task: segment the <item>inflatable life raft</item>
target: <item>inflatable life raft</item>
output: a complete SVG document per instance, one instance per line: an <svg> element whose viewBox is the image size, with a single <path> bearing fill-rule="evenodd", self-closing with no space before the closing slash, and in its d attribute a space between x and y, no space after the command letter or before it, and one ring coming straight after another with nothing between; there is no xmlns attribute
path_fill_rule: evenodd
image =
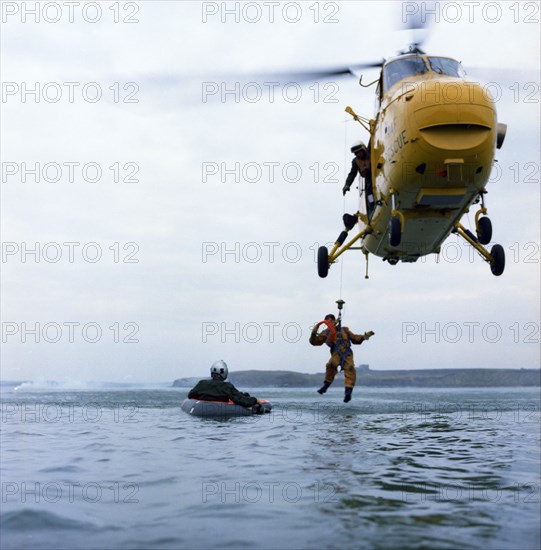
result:
<svg viewBox="0 0 541 550"><path fill-rule="evenodd" d="M185 399L181 404L181 409L190 415L202 417L230 417L249 416L257 414L252 408L248 408L238 405L231 401L226 402L214 401L207 401L192 399ZM264 413L270 413L272 406L268 401L260 400L259 402L263 407Z"/></svg>

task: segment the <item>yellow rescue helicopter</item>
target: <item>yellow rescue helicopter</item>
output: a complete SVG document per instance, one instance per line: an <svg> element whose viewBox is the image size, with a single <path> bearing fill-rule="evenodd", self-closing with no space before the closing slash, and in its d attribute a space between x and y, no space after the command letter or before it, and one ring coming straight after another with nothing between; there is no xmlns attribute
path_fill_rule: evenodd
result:
<svg viewBox="0 0 541 550"><path fill-rule="evenodd" d="M460 63L453 58L430 56L412 44L410 50L380 64L380 77L369 85L376 85L378 109L374 120L358 116L350 106L345 110L369 132L370 137L366 151L369 162L363 183L359 185L360 209L347 221L344 216L345 227L330 251L325 246L318 249L318 275L326 278L330 266L347 250L358 249L365 254L368 268L368 254L374 254L394 265L400 262L414 262L423 256L440 252L443 242L452 232L463 238L489 263L493 275L502 275L505 265L505 255L502 245L494 244L489 251L485 247L492 239L492 224L488 217L484 198L496 151L503 145L507 125L498 122L494 100L480 84L467 79ZM461 219L474 205L479 205L475 215L475 235L461 224ZM356 226L356 234L348 240L348 233Z"/></svg>

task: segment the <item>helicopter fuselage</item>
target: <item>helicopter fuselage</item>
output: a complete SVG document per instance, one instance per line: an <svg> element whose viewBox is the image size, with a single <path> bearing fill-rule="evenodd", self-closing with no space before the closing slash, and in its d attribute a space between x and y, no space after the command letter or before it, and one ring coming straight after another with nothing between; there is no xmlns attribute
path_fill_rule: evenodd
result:
<svg viewBox="0 0 541 550"><path fill-rule="evenodd" d="M498 126L494 100L480 84L460 78L428 71L424 74L414 75L396 81L382 94L378 113L371 125L371 165L375 207L370 218L370 231L362 239L362 250L393 261L416 261L420 256L439 252L442 243L454 228L455 224L474 202L485 192L493 163L496 145L501 145L503 128ZM392 215L400 217L402 236L398 245L391 246L388 231ZM382 75L380 86L384 84Z"/></svg>

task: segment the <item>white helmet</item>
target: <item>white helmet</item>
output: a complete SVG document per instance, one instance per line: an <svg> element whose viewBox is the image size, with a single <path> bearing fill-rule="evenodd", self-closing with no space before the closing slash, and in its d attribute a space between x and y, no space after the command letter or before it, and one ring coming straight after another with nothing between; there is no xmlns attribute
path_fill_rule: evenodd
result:
<svg viewBox="0 0 541 550"><path fill-rule="evenodd" d="M228 369L227 364L222 360L220 360L213 363L210 369L211 376L214 378L216 374L217 375L223 379L221 380L226 380L228 375Z"/></svg>

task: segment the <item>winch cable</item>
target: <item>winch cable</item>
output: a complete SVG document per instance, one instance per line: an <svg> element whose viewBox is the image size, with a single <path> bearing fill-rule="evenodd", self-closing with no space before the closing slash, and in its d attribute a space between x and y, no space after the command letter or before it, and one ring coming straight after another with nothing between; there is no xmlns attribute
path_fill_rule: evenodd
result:
<svg viewBox="0 0 541 550"><path fill-rule="evenodd" d="M348 149L348 124L352 120L348 117L344 117L344 146L343 148L344 152L343 163L344 170L344 174L348 174L347 168L347 164L348 158L347 153ZM342 300L343 274L344 259L343 257L340 263L340 278L339 295L339 299ZM346 197L344 193L343 198L343 216L346 212Z"/></svg>

